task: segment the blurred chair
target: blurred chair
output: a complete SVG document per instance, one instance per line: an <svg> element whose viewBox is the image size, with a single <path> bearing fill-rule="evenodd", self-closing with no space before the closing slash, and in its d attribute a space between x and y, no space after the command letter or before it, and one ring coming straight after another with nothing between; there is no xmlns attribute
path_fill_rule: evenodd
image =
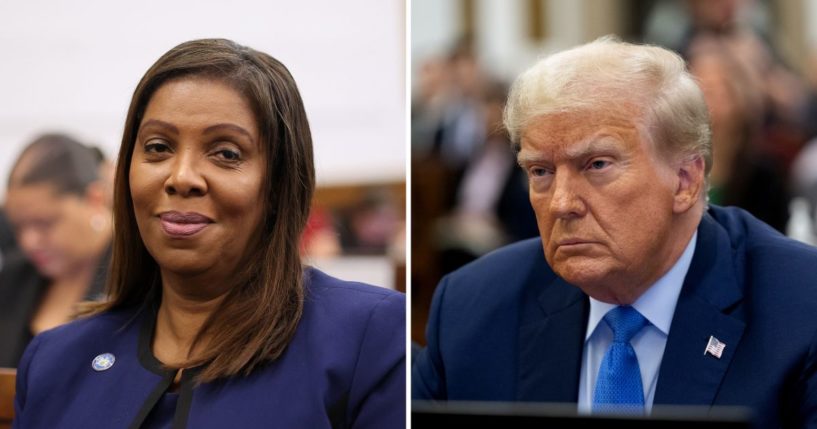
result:
<svg viewBox="0 0 817 429"><path fill-rule="evenodd" d="M11 428L11 424L14 416L14 400L16 373L16 370L11 368L0 368L0 429L6 429Z"/></svg>

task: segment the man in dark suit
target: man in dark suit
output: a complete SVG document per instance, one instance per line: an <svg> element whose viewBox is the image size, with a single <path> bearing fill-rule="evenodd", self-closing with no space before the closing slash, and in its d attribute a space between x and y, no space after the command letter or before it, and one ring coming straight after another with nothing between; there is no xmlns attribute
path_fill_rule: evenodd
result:
<svg viewBox="0 0 817 429"><path fill-rule="evenodd" d="M787 239L740 209L708 207L705 197L706 177L712 163L707 109L700 91L678 56L663 49L602 39L543 59L518 78L509 97L505 120L521 166L529 175L531 200L542 237L505 247L445 277L436 290L427 332L428 346L417 356L412 375L414 399L570 402L587 412L650 412L655 404L751 406L761 427L817 427L817 250Z"/></svg>

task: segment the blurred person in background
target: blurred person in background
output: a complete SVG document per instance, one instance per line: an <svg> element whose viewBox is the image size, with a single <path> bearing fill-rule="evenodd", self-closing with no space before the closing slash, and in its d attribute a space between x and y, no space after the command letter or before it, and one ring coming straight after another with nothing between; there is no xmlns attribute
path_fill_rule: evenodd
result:
<svg viewBox="0 0 817 429"><path fill-rule="evenodd" d="M790 205L791 215L787 230L789 236L813 245L817 245L817 138L814 131L817 127L817 104L813 104L809 117L814 118L810 122L812 127L811 138L798 153L792 164L790 173L791 191L794 197ZM813 47L808 59L806 70L806 78L809 85L809 94L817 94L817 51Z"/></svg>
<svg viewBox="0 0 817 429"><path fill-rule="evenodd" d="M301 253L303 257L328 258L340 255L342 251L339 235L334 225L334 220L331 212L330 212L320 205L313 205L310 212L304 231L301 238Z"/></svg>
<svg viewBox="0 0 817 429"><path fill-rule="evenodd" d="M106 275L112 231L108 175L109 164L98 149L88 147L66 135L46 134L36 139L23 150L13 167L8 182L5 210L19 248L26 258L9 257L5 264L0 289L0 337L4 346L0 350L0 366L15 367L24 349L33 336L66 322L75 314L77 302L101 298ZM28 265L29 261L36 269L36 274Z"/></svg>
<svg viewBox="0 0 817 429"><path fill-rule="evenodd" d="M484 132L480 102L487 79L485 71L481 68L471 40L466 36L458 41L445 58L432 58L421 66L418 92L412 108L412 150L414 156L422 159L430 156L437 157L450 170L460 172L484 138Z"/></svg>
<svg viewBox="0 0 817 429"><path fill-rule="evenodd" d="M527 179L523 171L519 169L505 129L502 125L502 114L507 96L507 86L498 82L485 83L479 102L480 122L484 128L480 134L485 136L471 155L458 181L453 208L444 217L440 218L435 227L436 241L441 251L442 271L451 271L502 245L538 235L535 216L529 202Z"/></svg>
<svg viewBox="0 0 817 429"><path fill-rule="evenodd" d="M812 245L817 245L817 140L812 140L801 151L793 163L791 175L792 189L794 197L790 205L791 215L786 232L788 236Z"/></svg>
<svg viewBox="0 0 817 429"><path fill-rule="evenodd" d="M411 140L412 166L411 208L412 212L412 259L411 278L417 322L422 323L435 285L442 275L505 243L536 234L534 215L529 205L526 177L515 165L515 159L507 144L507 136L498 124L507 87L483 68L470 38L465 36L457 40L447 55L429 58L420 67L412 102ZM423 330L419 325L411 330L416 337Z"/></svg>
<svg viewBox="0 0 817 429"><path fill-rule="evenodd" d="M400 235L403 228L403 224L398 205L394 198L385 190L374 189L369 191L357 202L345 211L341 217L340 239L341 247L351 254L375 255L388 253L396 242L400 241Z"/></svg>
<svg viewBox="0 0 817 429"><path fill-rule="evenodd" d="M651 12L651 28L644 37L673 48L687 59L693 72L703 80L707 101L713 111L713 141L715 156L710 197L715 203L736 205L745 208L780 231L786 231L790 208L792 164L806 141L817 134L817 89L792 69L775 48L770 37L770 4L750 0L688 0L684 2L658 2ZM673 37L668 37L671 32L659 30L658 21L670 26L681 21L682 29ZM666 14L674 8L676 15Z"/></svg>
<svg viewBox="0 0 817 429"><path fill-rule="evenodd" d="M527 184L523 174L516 170L513 153L508 149L507 136L500 124L508 86L493 78L481 67L470 37L461 37L445 58L432 57L421 66L412 112L412 158L420 180L428 180L434 186L417 186L421 193L416 201L422 206L432 196L431 210L424 208L420 214L431 218L430 223L443 216L442 225L434 226L436 241L444 248L460 246L477 256L507 242L529 237L536 234L533 214L527 203ZM470 243L451 244L447 238L464 234L450 233L449 226L457 228L457 224L470 231Z"/></svg>
<svg viewBox="0 0 817 429"><path fill-rule="evenodd" d="M0 306L3 310L0 315L0 340L5 346L0 349L0 367L12 368L16 366L24 348L30 339L32 335L27 323L30 319L32 304L31 292L40 289L43 283L43 279L16 243L13 229L9 223L4 210L0 207Z"/></svg>
<svg viewBox="0 0 817 429"><path fill-rule="evenodd" d="M807 139L817 132L817 93L809 88L805 80L791 69L776 50L768 35L766 25L761 25L755 16L762 16L764 11L762 5L755 1L743 0L687 0L686 5L691 21L677 49L685 58L690 59L695 46L701 38L719 40L722 51L731 53L731 61L741 68L744 76L744 86L752 86L762 95L762 108L759 119L761 138L758 148L762 155L776 158L783 170L781 178L787 180L789 166Z"/></svg>
<svg viewBox="0 0 817 429"><path fill-rule="evenodd" d="M739 63L749 82L763 98L759 132L761 137L756 146L761 155L776 158L778 164L783 170L782 179L786 181L791 163L805 142L817 134L817 92L788 64L772 43L771 34L771 5L766 2L751 0L690 0L680 2L670 1L656 1L647 20L648 28L644 37L646 42L668 46L689 60L693 48L701 38L718 40L724 50L731 53L732 62Z"/></svg>
<svg viewBox="0 0 817 429"><path fill-rule="evenodd" d="M16 243L13 230L9 224L4 210L0 206L0 255L2 255L17 249ZM0 271L2 268L2 256L0 256Z"/></svg>
<svg viewBox="0 0 817 429"><path fill-rule="evenodd" d="M1 205L0 207L0 275L2 275L4 266L4 260L8 259L13 253L20 253L19 247L17 245L12 228ZM0 281L0 285L2 285L3 281Z"/></svg>
<svg viewBox="0 0 817 429"><path fill-rule="evenodd" d="M787 185L787 176L778 158L762 153L763 123L766 99L752 73L722 39L706 35L700 35L690 43L687 55L689 70L699 83L709 110L712 126L713 165L710 175L709 201L714 204L740 206L781 232L785 232L789 216L789 195Z"/></svg>

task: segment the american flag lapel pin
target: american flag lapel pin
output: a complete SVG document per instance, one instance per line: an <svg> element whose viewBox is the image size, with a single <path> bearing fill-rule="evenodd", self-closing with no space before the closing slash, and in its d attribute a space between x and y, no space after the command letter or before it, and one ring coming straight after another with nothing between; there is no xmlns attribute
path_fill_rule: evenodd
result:
<svg viewBox="0 0 817 429"><path fill-rule="evenodd" d="M722 342L713 336L710 336L708 343L705 349L704 354L705 355L709 354L718 359L720 359L725 348L726 344Z"/></svg>

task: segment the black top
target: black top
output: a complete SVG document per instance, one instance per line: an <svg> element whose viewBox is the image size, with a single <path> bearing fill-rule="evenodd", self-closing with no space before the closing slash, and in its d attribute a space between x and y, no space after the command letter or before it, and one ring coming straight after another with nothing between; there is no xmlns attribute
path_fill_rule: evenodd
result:
<svg viewBox="0 0 817 429"><path fill-rule="evenodd" d="M178 392L169 392L178 369L166 367L154 356L152 349L157 313L157 306L151 306L143 319L139 334L138 347L138 358L141 365L150 371L162 377L162 381L158 384L142 404L136 417L129 427L133 429L158 429L183 428L187 427L187 422L193 395L194 379L200 368L190 368L183 371Z"/></svg>
<svg viewBox="0 0 817 429"><path fill-rule="evenodd" d="M141 429L171 429L174 415L176 411L179 397L179 394L174 392L167 392L161 396L161 397L152 410L143 424Z"/></svg>
<svg viewBox="0 0 817 429"><path fill-rule="evenodd" d="M13 248L3 253L3 263L0 269L0 345L0 367L15 368L32 337L30 323L50 283L48 279L40 275L35 268L26 258L20 249ZM94 300L99 299L103 292L110 258L110 248L103 255L92 283L86 295L85 300Z"/></svg>

